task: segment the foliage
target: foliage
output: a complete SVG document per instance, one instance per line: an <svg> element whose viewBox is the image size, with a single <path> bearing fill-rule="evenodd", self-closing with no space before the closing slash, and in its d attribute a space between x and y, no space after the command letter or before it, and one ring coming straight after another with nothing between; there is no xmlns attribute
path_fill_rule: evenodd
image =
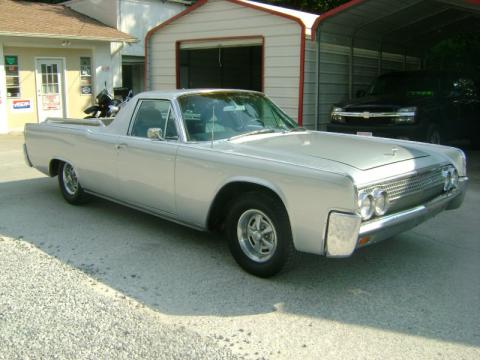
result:
<svg viewBox="0 0 480 360"><path fill-rule="evenodd" d="M434 46L428 51L426 59L428 68L435 69L450 70L454 70L472 73L480 73L480 34L461 34L451 37L440 42Z"/></svg>
<svg viewBox="0 0 480 360"><path fill-rule="evenodd" d="M260 2L268 3L270 4L303 11L307 12L320 14L331 9L349 1L350 0L260 0Z"/></svg>
<svg viewBox="0 0 480 360"><path fill-rule="evenodd" d="M60 3L66 1L64 0L24 0L29 2L46 3L55 4Z"/></svg>

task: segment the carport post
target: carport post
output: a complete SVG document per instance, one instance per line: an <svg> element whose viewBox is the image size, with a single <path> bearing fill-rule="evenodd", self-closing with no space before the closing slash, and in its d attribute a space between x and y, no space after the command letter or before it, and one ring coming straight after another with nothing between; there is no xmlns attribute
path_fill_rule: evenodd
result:
<svg viewBox="0 0 480 360"><path fill-rule="evenodd" d="M354 36L352 36L350 49L350 53L349 72L349 98L350 100L353 99L353 79L354 59Z"/></svg>
<svg viewBox="0 0 480 360"><path fill-rule="evenodd" d="M380 44L378 54L378 64L377 69L378 75L381 75L382 71L383 63L383 37L380 42Z"/></svg>

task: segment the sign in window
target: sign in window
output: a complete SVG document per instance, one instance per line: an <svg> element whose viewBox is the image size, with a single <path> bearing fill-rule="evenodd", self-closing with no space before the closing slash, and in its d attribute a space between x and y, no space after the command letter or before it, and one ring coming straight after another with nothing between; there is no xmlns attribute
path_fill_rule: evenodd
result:
<svg viewBox="0 0 480 360"><path fill-rule="evenodd" d="M11 55L5 55L5 68L6 78L7 98L20 98L20 82L18 61L18 57Z"/></svg>
<svg viewBox="0 0 480 360"><path fill-rule="evenodd" d="M81 57L80 60L80 72L81 86L80 90L82 95L91 95L92 93L92 85L91 62L91 58L89 57Z"/></svg>

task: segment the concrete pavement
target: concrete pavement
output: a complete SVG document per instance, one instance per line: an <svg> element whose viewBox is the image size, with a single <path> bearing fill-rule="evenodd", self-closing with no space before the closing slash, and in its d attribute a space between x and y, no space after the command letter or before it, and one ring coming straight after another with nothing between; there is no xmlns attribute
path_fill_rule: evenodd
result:
<svg viewBox="0 0 480 360"><path fill-rule="evenodd" d="M61 197L56 180L47 178L23 164L20 136L0 136L0 236L46 254L73 271L80 271L99 286L79 281L80 288L95 293L100 286L128 297L136 304L145 304L158 326L183 326L185 330L212 345L219 354L228 349L233 355L248 358L301 359L480 359L480 243L479 239L480 181L480 153L471 153L469 170L472 181L464 205L461 209L444 213L415 229L390 240L359 251L351 258L338 260L299 254L295 269L272 279L258 279L243 272L231 258L226 244L220 236L200 233L103 200L96 200L82 207L69 206ZM11 253L0 248L0 261ZM16 290L2 291L4 297L13 296ZM99 336L107 338L103 328L97 328ZM18 271L10 261L6 270ZM36 308L40 313L46 304L39 303ZM54 284L62 279L50 279ZM15 317L9 317L9 321L15 323ZM117 311L131 311L124 307Z"/></svg>

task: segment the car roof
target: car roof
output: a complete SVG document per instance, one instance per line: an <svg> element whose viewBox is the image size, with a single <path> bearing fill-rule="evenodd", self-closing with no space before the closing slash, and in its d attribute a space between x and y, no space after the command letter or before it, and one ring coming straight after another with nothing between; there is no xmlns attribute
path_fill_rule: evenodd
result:
<svg viewBox="0 0 480 360"><path fill-rule="evenodd" d="M262 93L255 91L250 90L232 89L206 88L204 89L186 89L164 90L156 90L143 92L136 95L136 97L144 98L149 99L149 98L156 99L160 98L172 100L184 95L199 94L211 93L222 92L228 92L249 93L262 94Z"/></svg>

